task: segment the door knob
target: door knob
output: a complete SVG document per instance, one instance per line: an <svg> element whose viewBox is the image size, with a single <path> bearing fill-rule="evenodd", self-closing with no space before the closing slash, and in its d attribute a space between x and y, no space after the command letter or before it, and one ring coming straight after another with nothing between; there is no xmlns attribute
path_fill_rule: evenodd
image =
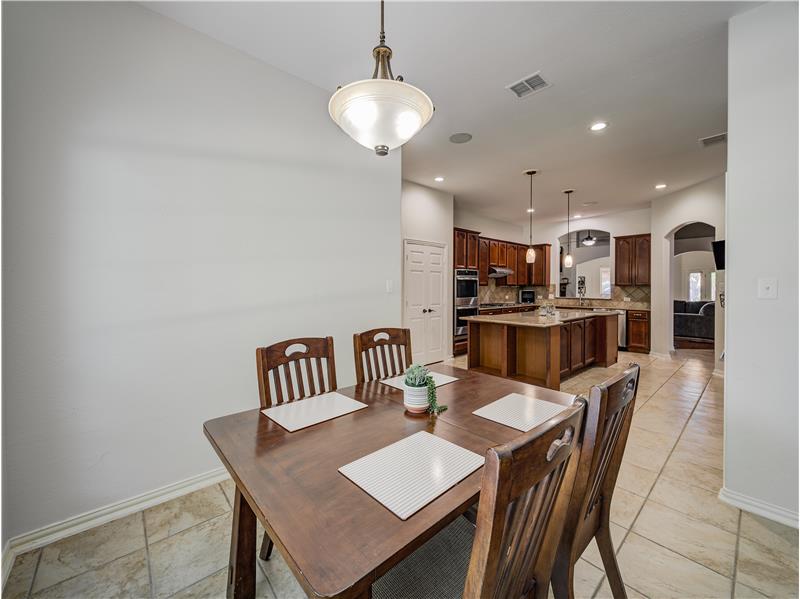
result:
<svg viewBox="0 0 800 599"><path fill-rule="evenodd" d="M432 309L427 310L430 312L434 312L436 310Z"/></svg>
<svg viewBox="0 0 800 599"><path fill-rule="evenodd" d="M422 313L426 313L429 311L426 309L424 309L423 308Z"/></svg>

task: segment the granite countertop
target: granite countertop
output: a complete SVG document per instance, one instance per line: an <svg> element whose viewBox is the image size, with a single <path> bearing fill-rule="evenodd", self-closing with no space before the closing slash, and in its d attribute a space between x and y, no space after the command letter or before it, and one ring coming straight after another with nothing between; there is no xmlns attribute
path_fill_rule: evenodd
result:
<svg viewBox="0 0 800 599"><path fill-rule="evenodd" d="M508 308L531 307L537 307L540 305L537 303L514 303L512 302L500 304L499 302L494 305L478 305L479 310L484 310L501 309Z"/></svg>
<svg viewBox="0 0 800 599"><path fill-rule="evenodd" d="M600 312L571 310L569 311L557 311L556 317L546 316L542 316L532 313L515 313L495 315L482 315L465 317L464 320L480 323L489 323L528 327L547 328L555 326L559 326L564 323L589 317L608 316L619 316L614 312L606 313Z"/></svg>

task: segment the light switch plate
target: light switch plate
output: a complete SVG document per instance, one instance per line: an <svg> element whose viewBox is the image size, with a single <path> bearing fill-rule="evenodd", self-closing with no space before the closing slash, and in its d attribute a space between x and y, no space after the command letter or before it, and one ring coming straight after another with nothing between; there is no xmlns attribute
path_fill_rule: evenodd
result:
<svg viewBox="0 0 800 599"><path fill-rule="evenodd" d="M393 280L391 279L387 279L386 282L386 293L390 295L393 291Z"/></svg>
<svg viewBox="0 0 800 599"><path fill-rule="evenodd" d="M777 278L771 277L762 277L758 279L758 286L757 295L758 299L777 299L778 293L778 282Z"/></svg>
<svg viewBox="0 0 800 599"><path fill-rule="evenodd" d="M624 296L623 299L624 302L630 302L632 301L630 297L628 296Z"/></svg>

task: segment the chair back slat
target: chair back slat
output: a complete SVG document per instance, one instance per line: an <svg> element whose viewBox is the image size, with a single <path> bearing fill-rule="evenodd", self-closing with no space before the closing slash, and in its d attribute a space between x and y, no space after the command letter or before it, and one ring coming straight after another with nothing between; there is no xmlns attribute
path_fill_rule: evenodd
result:
<svg viewBox="0 0 800 599"><path fill-rule="evenodd" d="M611 502L634 411L640 370L638 364L631 364L625 371L599 385L594 386L590 389L580 455L574 487L567 512L563 534L559 544L556 567L562 577L571 568L600 529L608 526Z"/></svg>
<svg viewBox="0 0 800 599"><path fill-rule="evenodd" d="M488 450L483 474L475 535L464 594L467 599L493 599L511 597L547 597L551 571L577 467L577 459L570 459L578 443L584 411L584 401L580 400L550 420L506 444Z"/></svg>
<svg viewBox="0 0 800 599"><path fill-rule="evenodd" d="M256 348L257 371L260 400L262 408L270 407L331 391L336 390L336 380L333 341L332 336L323 338L300 338L283 341L266 347ZM327 382L321 361L325 360L327 368ZM312 366L312 361L316 363L316 382ZM305 362L305 373L303 368Z"/></svg>
<svg viewBox="0 0 800 599"><path fill-rule="evenodd" d="M411 335L409 329L397 328L378 328L354 334L353 339L357 383L361 383L396 376L405 372L411 362Z"/></svg>

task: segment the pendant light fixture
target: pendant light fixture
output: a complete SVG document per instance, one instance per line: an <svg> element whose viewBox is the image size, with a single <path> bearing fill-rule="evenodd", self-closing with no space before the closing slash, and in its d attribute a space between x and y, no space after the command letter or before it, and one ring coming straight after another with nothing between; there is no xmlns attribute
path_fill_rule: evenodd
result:
<svg viewBox="0 0 800 599"><path fill-rule="evenodd" d="M434 107L430 98L421 90L403 81L403 76L393 77L390 61L393 52L385 43L384 20L384 2L381 0L381 22L379 44L373 50L375 65L372 78L354 82L338 88L329 101L329 114L336 124L353 139L363 146L374 150L377 155L384 156L391 150L401 146L409 140L427 124L433 115Z"/></svg>
<svg viewBox="0 0 800 599"><path fill-rule="evenodd" d="M570 196L574 191L573 189L569 189L563 191L567 196L567 253L564 257L563 263L565 268L571 268L573 265L573 258L570 252L571 247L570 238L570 230L569 226L570 220Z"/></svg>
<svg viewBox="0 0 800 599"><path fill-rule="evenodd" d="M586 237L585 237L581 240L581 244L585 246L590 246L588 247L594 246L597 240L596 237L592 236L591 234L591 230L589 230Z"/></svg>
<svg viewBox="0 0 800 599"><path fill-rule="evenodd" d="M536 255L532 242L532 216L534 211L533 204L533 193L532 188L533 176L538 172L535 170L531 170L524 172L530 177L530 202L528 211L529 215L529 246L526 252L526 263L531 264L535 263Z"/></svg>

